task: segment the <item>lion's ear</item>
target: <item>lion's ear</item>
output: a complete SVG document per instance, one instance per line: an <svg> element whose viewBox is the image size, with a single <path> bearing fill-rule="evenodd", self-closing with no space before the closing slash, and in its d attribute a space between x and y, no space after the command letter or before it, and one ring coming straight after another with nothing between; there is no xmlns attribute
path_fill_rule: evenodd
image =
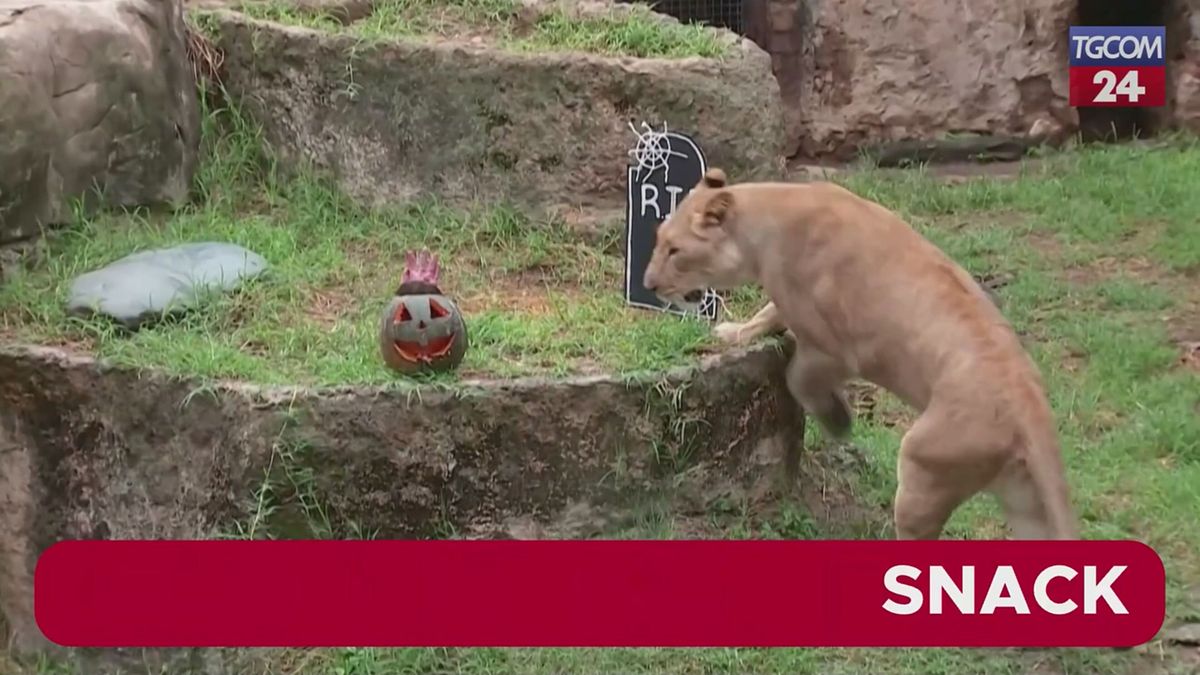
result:
<svg viewBox="0 0 1200 675"><path fill-rule="evenodd" d="M727 186L727 177L724 171L718 168L711 168L703 175L702 182L706 188L715 189Z"/></svg>
<svg viewBox="0 0 1200 675"><path fill-rule="evenodd" d="M726 190L722 190L712 195L707 201L704 206L700 222L703 229L708 229L723 226L734 205L732 193Z"/></svg>

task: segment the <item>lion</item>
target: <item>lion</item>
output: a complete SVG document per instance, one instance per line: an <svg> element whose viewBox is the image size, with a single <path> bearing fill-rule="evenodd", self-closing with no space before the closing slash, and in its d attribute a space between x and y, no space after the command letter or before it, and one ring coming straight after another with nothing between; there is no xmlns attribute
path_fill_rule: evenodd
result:
<svg viewBox="0 0 1200 675"><path fill-rule="evenodd" d="M986 491L997 497L1012 535L1019 539L1077 539L1078 535L1054 419L1040 373L1008 321L971 276L892 211L831 182L728 184L723 170L711 169L658 228L655 247L644 275L643 285L665 301L684 306L697 302L705 288L723 290L758 283L771 301L745 323L720 323L713 330L718 341L741 346L768 334L787 332L796 344L785 374L787 388L802 410L813 416L827 433L839 438L848 435L854 418L844 390L851 378L861 378L891 392L919 414L900 442L893 512L897 539L939 539L952 513L972 496Z"/></svg>

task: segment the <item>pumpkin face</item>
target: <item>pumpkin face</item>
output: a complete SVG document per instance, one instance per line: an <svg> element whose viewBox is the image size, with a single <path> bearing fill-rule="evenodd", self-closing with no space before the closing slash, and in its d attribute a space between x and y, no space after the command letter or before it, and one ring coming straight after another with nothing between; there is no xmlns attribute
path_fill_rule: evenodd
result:
<svg viewBox="0 0 1200 675"><path fill-rule="evenodd" d="M459 366L469 345L465 323L456 304L446 296L439 294L406 294L394 297L383 313L380 334L380 348L385 362L393 369L406 373L449 370Z"/></svg>

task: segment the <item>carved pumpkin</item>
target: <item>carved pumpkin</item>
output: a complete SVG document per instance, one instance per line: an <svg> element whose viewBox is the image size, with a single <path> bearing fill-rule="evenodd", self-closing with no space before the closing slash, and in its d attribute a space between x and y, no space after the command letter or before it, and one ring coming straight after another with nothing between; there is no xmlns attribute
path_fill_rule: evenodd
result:
<svg viewBox="0 0 1200 675"><path fill-rule="evenodd" d="M437 286L438 266L433 256L424 252L415 255L411 252L406 255L406 267L401 285L383 312L380 329L380 348L385 363L393 369L406 374L444 371L456 368L464 358L468 345L468 336L464 320L455 302L443 293Z"/></svg>

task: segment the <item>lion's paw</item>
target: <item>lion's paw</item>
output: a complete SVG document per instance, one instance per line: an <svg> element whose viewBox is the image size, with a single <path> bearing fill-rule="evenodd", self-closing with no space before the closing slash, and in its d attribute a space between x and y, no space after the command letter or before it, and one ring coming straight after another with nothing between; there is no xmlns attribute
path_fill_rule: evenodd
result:
<svg viewBox="0 0 1200 675"><path fill-rule="evenodd" d="M717 340L726 344L735 345L740 344L741 340L741 331L744 324L731 322L723 322L713 327L713 335Z"/></svg>

